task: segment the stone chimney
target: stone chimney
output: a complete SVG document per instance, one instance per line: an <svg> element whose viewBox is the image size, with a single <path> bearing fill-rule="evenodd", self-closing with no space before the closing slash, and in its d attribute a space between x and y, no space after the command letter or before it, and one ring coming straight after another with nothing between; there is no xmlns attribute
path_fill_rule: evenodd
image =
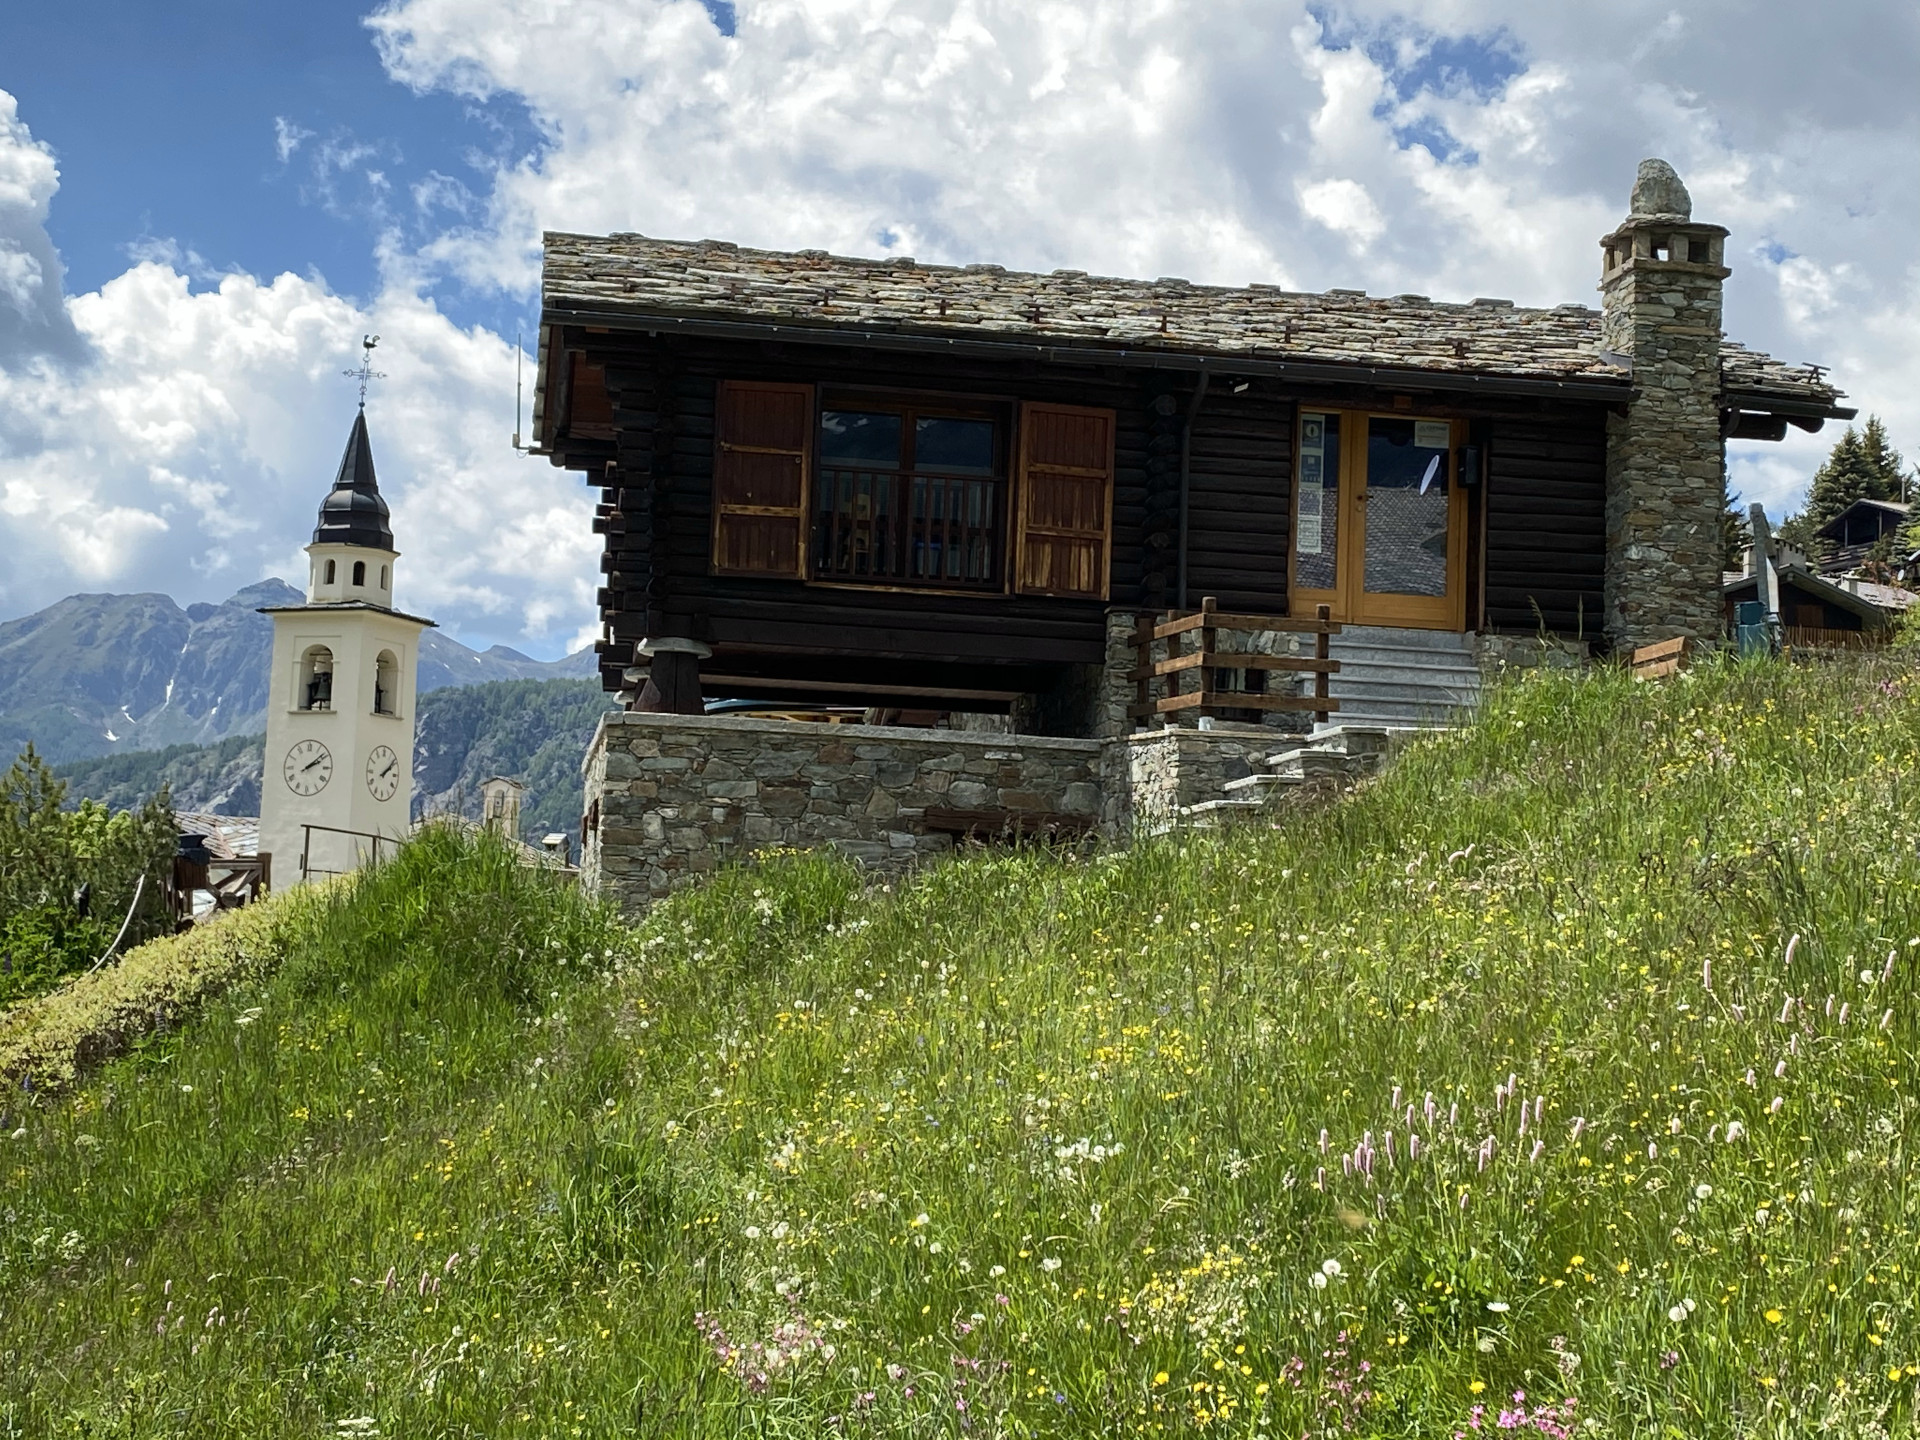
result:
<svg viewBox="0 0 1920 1440"><path fill-rule="evenodd" d="M1629 649L1675 636L1717 642L1723 630L1720 590L1725 464L1720 418L1720 361L1726 228L1692 221L1689 193L1670 164L1653 158L1640 164L1627 220L1603 240L1602 348L1632 369L1633 389L1624 413L1608 418L1604 629L1614 649Z"/></svg>

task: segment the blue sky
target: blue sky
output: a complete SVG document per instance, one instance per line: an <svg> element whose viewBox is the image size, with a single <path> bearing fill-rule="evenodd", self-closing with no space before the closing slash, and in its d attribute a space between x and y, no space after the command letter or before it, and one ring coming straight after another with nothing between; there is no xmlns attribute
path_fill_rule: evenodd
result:
<svg viewBox="0 0 1920 1440"><path fill-rule="evenodd" d="M214 601L267 574L300 574L303 544L353 412L347 369L367 332L383 336L370 421L402 548L397 597L472 645L501 641L545 657L592 639L598 567L589 486L511 450L516 331L533 334L542 228L732 239L744 244L1244 284L1594 304L1598 239L1620 218L1637 161L1658 154L1681 169L1700 216L1731 227L1727 329L1790 362L1818 361L1920 459L1920 183L1920 9L1903 0L1699 0L1544 6L1513 0L1210 0L1206 6L1096 0L330 0L294 5L228 0L7 0L0 63L0 593L0 617L22 614L78 590L153 590ZM1832 435L1730 446L1730 484L1777 515L1794 507Z"/></svg>
<svg viewBox="0 0 1920 1440"><path fill-rule="evenodd" d="M281 4L250 0L170 0L164 5L112 0L7 5L8 50L33 62L0 62L0 86L16 95L22 113L60 161L61 188L47 227L66 265L68 291L95 290L143 253L174 253L199 279L234 269L257 275L318 272L338 294L366 298L378 289L375 241L389 229L414 242L447 220L450 204L485 194L488 163L534 152L541 141L523 103L510 94L486 100L413 90L388 76L364 20L368 5L325 0ZM440 290L441 307L458 320L506 330L538 309L459 285ZM414 187L433 182L444 199L425 211L414 200Z"/></svg>

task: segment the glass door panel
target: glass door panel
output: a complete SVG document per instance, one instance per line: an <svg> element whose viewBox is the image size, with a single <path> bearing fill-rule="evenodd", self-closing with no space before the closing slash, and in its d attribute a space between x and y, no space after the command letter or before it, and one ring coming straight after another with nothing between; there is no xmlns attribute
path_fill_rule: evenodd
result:
<svg viewBox="0 0 1920 1440"><path fill-rule="evenodd" d="M1376 417L1369 419L1364 560L1364 587L1366 594L1446 597L1449 579L1451 427L1448 422Z"/></svg>
<svg viewBox="0 0 1920 1440"><path fill-rule="evenodd" d="M1341 416L1337 413L1302 412L1301 417L1294 543L1293 585L1298 590L1330 596L1339 589L1338 545L1341 532Z"/></svg>

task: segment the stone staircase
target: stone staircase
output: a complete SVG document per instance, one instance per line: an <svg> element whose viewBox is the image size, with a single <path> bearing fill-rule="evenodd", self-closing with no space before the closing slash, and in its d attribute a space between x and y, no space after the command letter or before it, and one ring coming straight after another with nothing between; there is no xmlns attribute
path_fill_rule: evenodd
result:
<svg viewBox="0 0 1920 1440"><path fill-rule="evenodd" d="M1326 726L1293 747L1266 757L1266 769L1226 782L1224 798L1204 801L1180 810L1182 820L1190 826L1207 829L1231 818L1264 812L1279 795L1311 786L1343 789L1380 767L1399 736L1411 729L1426 730L1434 726L1398 727L1342 724Z"/></svg>
<svg viewBox="0 0 1920 1440"><path fill-rule="evenodd" d="M1450 725L1479 703L1480 675L1472 635L1453 632L1393 627L1349 626L1331 638L1330 656L1341 664L1340 671L1330 678L1329 693L1341 703L1333 721L1339 726L1366 725L1405 728Z"/></svg>
<svg viewBox="0 0 1920 1440"><path fill-rule="evenodd" d="M1180 808L1181 823L1202 829L1265 811L1281 796L1309 787L1343 789L1378 769L1392 751L1410 737L1453 726L1478 706L1481 681L1473 635L1399 627L1349 626L1331 638L1330 651L1342 668L1330 678L1329 693L1342 704L1329 723L1290 741L1291 746L1267 756L1264 769L1225 783L1223 796Z"/></svg>

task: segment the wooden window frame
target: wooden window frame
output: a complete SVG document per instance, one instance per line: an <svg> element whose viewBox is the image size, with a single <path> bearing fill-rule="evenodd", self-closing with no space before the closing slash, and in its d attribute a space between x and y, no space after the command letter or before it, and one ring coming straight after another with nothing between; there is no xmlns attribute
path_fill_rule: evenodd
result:
<svg viewBox="0 0 1920 1440"><path fill-rule="evenodd" d="M813 587L984 598L1009 594L1014 556L1012 514L1016 503L1015 464L1019 411L1017 403L1005 397L936 391L821 385L815 391L807 538L806 581ZM998 493L998 510L993 537L996 573L992 583L972 585L954 582L945 577L917 581L910 576L872 578L820 572L813 544L818 518L814 511L825 463L819 447L820 422L828 410L888 413L902 417L903 459L911 420L918 418L982 419L994 424L994 472L990 478ZM917 470L903 466L892 474L908 480Z"/></svg>

